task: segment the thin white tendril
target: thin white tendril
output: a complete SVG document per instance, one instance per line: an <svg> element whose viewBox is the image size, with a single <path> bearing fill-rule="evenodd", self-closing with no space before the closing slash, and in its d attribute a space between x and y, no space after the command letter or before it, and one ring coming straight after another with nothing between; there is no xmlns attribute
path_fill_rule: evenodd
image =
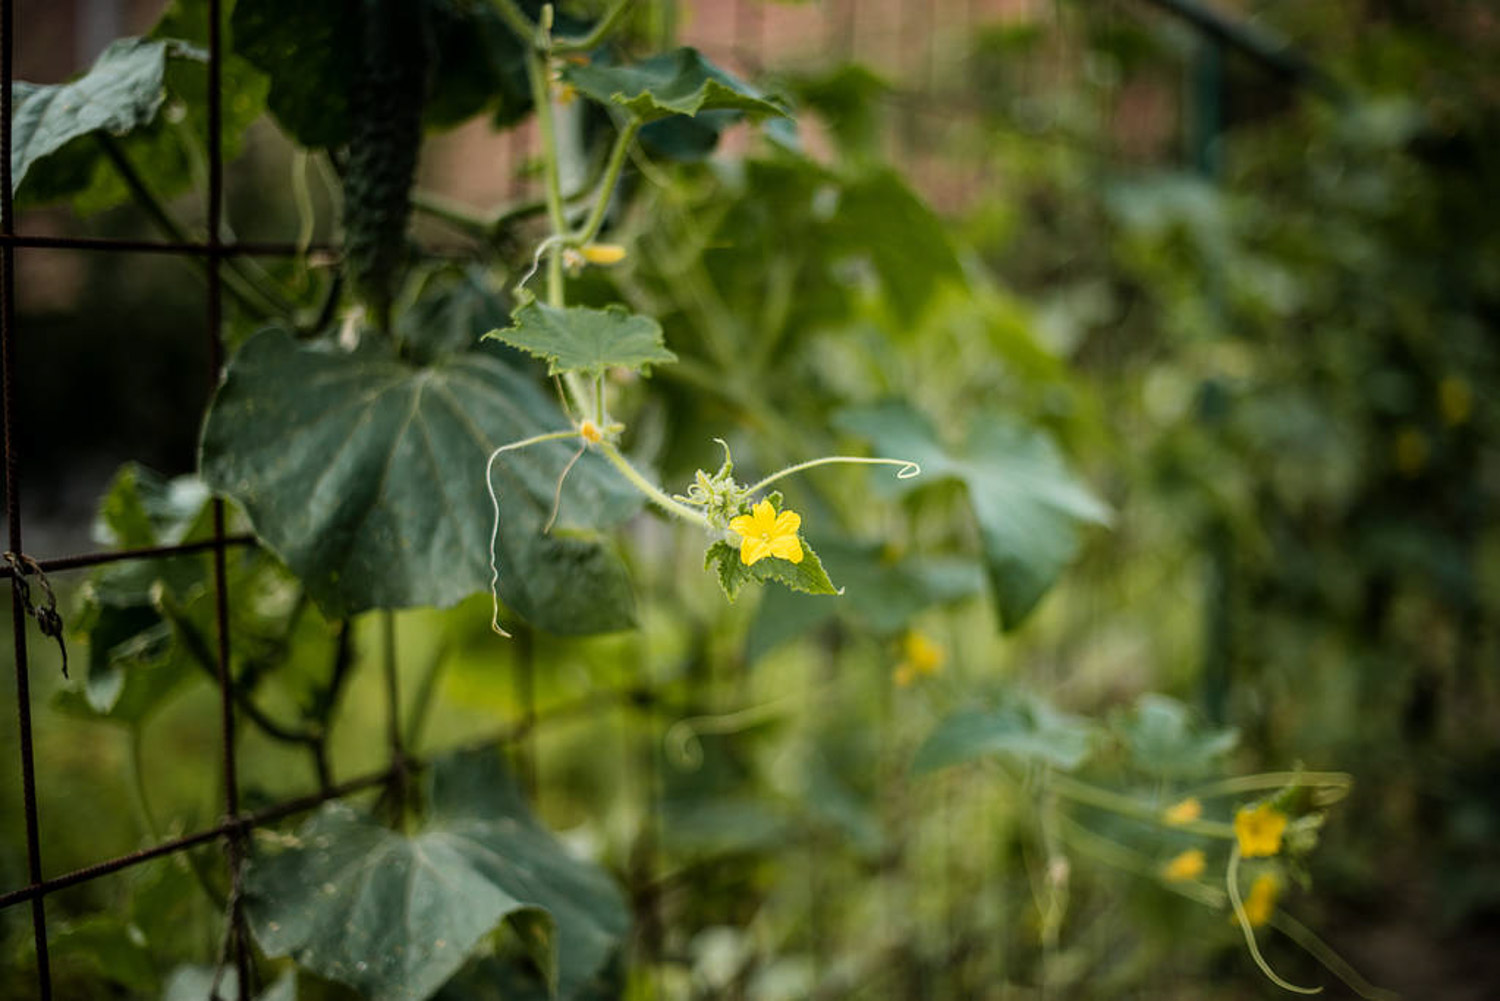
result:
<svg viewBox="0 0 1500 1001"><path fill-rule="evenodd" d="M913 461L888 458L882 458L843 456L830 456L804 462L785 468L765 478L746 489L751 493L756 493L772 483L786 476L818 466L837 463L850 464L893 465L898 467L896 477L903 480L913 478L922 474L920 464Z"/></svg>
<svg viewBox="0 0 1500 1001"><path fill-rule="evenodd" d="M567 477L587 448L587 440L574 453L563 469L558 479L552 506L549 517L542 530L543 534L550 534L559 513L563 486Z"/></svg>
<svg viewBox="0 0 1500 1001"><path fill-rule="evenodd" d="M501 627L498 620L499 609L498 598L498 568L496 552L500 514L499 500L492 479L493 462L502 453L521 449L544 442L575 437L580 433L576 430L567 430L541 434L500 446L490 453L486 467L486 486L492 504L493 514L492 530L489 545L489 564L492 574L490 587L492 598L492 629L501 636L510 638L511 634Z"/></svg>
<svg viewBox="0 0 1500 1001"><path fill-rule="evenodd" d="M1238 884L1238 865L1242 856L1238 844L1232 846L1226 874L1226 886L1235 918L1242 931L1252 958L1263 974L1276 985L1290 992L1307 995L1318 994L1324 989L1320 986L1312 988L1297 986L1287 981L1275 973L1261 954L1250 922L1239 893Z"/></svg>
<svg viewBox="0 0 1500 1001"><path fill-rule="evenodd" d="M541 261L545 253L554 246L563 243L565 238L560 234L554 234L540 242L536 248L530 268L519 280L516 285L516 291L524 289L526 285L539 271Z"/></svg>

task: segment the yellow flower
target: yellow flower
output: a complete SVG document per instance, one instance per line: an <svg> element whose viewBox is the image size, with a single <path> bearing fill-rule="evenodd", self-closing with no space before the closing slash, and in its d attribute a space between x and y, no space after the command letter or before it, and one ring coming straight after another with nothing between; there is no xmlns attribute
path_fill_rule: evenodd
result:
<svg viewBox="0 0 1500 1001"><path fill-rule="evenodd" d="M591 243L580 248L579 253L589 263L597 265L609 265L617 263L627 256L626 248L615 244Z"/></svg>
<svg viewBox="0 0 1500 1001"><path fill-rule="evenodd" d="M1397 434L1392 445L1394 462L1398 473L1407 478L1412 478L1421 473L1428 463L1431 449L1427 438L1421 430L1409 425L1401 428Z"/></svg>
<svg viewBox="0 0 1500 1001"><path fill-rule="evenodd" d="M1259 927L1268 922L1274 911L1280 891L1280 882L1274 875L1267 873L1257 877L1252 884L1249 893L1244 902L1245 915L1251 927Z"/></svg>
<svg viewBox="0 0 1500 1001"><path fill-rule="evenodd" d="M1189 797L1167 808L1162 815L1163 821L1169 825L1181 825L1193 822L1200 818L1202 813L1201 802L1195 797Z"/></svg>
<svg viewBox="0 0 1500 1001"><path fill-rule="evenodd" d="M946 658L944 648L919 631L912 630L907 632L903 640L903 658L894 671L894 680L897 685L904 687L909 685L920 677L935 674L941 670Z"/></svg>
<svg viewBox="0 0 1500 1001"><path fill-rule="evenodd" d="M597 425L588 420L584 420L578 427L578 433L586 442L597 444L603 440L603 433Z"/></svg>
<svg viewBox="0 0 1500 1001"><path fill-rule="evenodd" d="M1206 858L1203 851L1195 848L1184 851L1167 862L1162 869L1163 878L1172 882L1178 882L1196 880L1206 869Z"/></svg>
<svg viewBox="0 0 1500 1001"><path fill-rule="evenodd" d="M1288 823L1286 815L1267 802L1254 807L1242 807L1237 812L1233 824L1241 855L1247 858L1275 856L1280 850L1282 838Z"/></svg>
<svg viewBox="0 0 1500 1001"><path fill-rule="evenodd" d="M1448 376L1441 380L1438 389L1440 408L1445 422L1450 426L1458 426L1467 422L1472 414L1473 404L1473 396L1469 383L1463 378L1456 376Z"/></svg>
<svg viewBox="0 0 1500 1001"><path fill-rule="evenodd" d="M740 515L730 521L729 528L742 537L740 553L742 563L748 566L767 556L782 558L794 563L800 563L805 556L797 535L801 517L789 509L777 514L769 499L754 504L751 515Z"/></svg>

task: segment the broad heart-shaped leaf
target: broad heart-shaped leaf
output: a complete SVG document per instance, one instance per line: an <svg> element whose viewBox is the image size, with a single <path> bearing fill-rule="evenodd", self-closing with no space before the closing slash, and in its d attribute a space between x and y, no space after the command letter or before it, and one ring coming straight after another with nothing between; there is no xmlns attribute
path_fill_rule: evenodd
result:
<svg viewBox="0 0 1500 1001"><path fill-rule="evenodd" d="M352 354L300 343L274 327L248 340L231 363L205 422L201 461L206 482L244 507L258 536L282 557L326 613L337 618L375 607L448 606L490 585L489 551L493 512L485 482L486 461L497 446L568 426L550 399L526 378L485 352L454 355L418 369L395 358L383 342L368 343ZM629 582L617 557L588 533L617 523L640 507L640 498L599 456L585 453L568 476L554 533L543 535L561 473L576 450L573 442L554 441L499 456L491 478L500 501L498 556L500 595L513 609L540 628L568 635L618 630L634 623Z"/></svg>
<svg viewBox="0 0 1500 1001"><path fill-rule="evenodd" d="M947 717L919 748L913 763L913 771L921 774L995 754L1003 755L1019 761L1045 764L1067 771L1075 770L1087 760L1095 743L1096 727L1086 719L1061 712L1039 698L1017 698L995 710L964 710Z"/></svg>
<svg viewBox="0 0 1500 1001"><path fill-rule="evenodd" d="M804 557L798 564L772 556L765 557L748 566L743 563L737 548L724 541L715 542L705 552L705 570L713 570L728 600L733 602L747 583L776 581L793 590L816 595L836 595L842 593L831 582L817 555L804 539L801 543Z"/></svg>
<svg viewBox="0 0 1500 1001"><path fill-rule="evenodd" d="M262 841L246 873L246 913L256 937L267 955L293 957L300 966L351 986L371 1001L421 1001L435 993L503 921L511 920L524 941L538 945L559 998L571 998L605 965L629 927L628 913L621 894L603 871L574 857L532 817L492 748L459 754L436 762L429 776L428 819L413 835L400 834L370 821L340 802L326 804L290 838Z"/></svg>
<svg viewBox="0 0 1500 1001"><path fill-rule="evenodd" d="M664 347L662 329L655 319L631 313L618 306L596 309L585 307L556 308L533 300L515 310L512 326L484 334L485 338L503 342L547 361L550 375L573 371L596 377L611 368L643 369L652 364L674 362L677 356Z"/></svg>
<svg viewBox="0 0 1500 1001"><path fill-rule="evenodd" d="M700 111L733 110L757 116L778 116L787 114L785 107L778 101L768 98L707 60L695 49L685 47L629 65L611 65L600 62L567 66L563 72L563 79L594 100L623 107L638 119L648 122L673 115L697 115Z"/></svg>
<svg viewBox="0 0 1500 1001"><path fill-rule="evenodd" d="M999 414L978 414L962 447L950 448L940 441L932 425L903 402L845 410L835 418L840 428L870 440L879 454L918 462L924 471L920 479L876 481L876 489L906 491L947 479L963 482L982 537L985 559L1003 629L1013 630L1026 618L1077 551L1081 524L1108 524L1109 510L1076 480L1047 435Z"/></svg>
<svg viewBox="0 0 1500 1001"><path fill-rule="evenodd" d="M1134 765L1150 774L1167 777L1187 777L1204 773L1237 746L1239 734L1235 728L1207 729L1195 721L1188 707L1176 700L1159 694L1147 693L1140 698L1129 714L1122 714L1112 720L1112 726L1120 735Z"/></svg>

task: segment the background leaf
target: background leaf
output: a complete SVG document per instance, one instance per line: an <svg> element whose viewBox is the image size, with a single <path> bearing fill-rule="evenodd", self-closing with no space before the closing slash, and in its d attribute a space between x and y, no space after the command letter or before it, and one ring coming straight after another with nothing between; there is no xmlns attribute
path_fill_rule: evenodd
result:
<svg viewBox="0 0 1500 1001"><path fill-rule="evenodd" d="M246 912L257 939L270 956L290 955L311 971L347 984L376 1001L420 1001L430 996L462 966L466 958L503 920L519 920L522 939L543 934L545 950L554 955L558 997L569 998L603 967L627 930L629 919L623 898L603 870L572 857L531 815L492 748L453 755L434 764L429 777L429 819L415 835L402 835L363 818L341 803L328 803L280 850L265 844L247 870Z"/></svg>
<svg viewBox="0 0 1500 1001"><path fill-rule="evenodd" d="M1022 762L1037 762L1068 771L1075 770L1086 761L1092 750L1097 728L1086 719L1061 712L1039 698L1024 698L994 710L964 710L947 717L919 748L913 762L913 771L921 774L997 754Z"/></svg>
<svg viewBox="0 0 1500 1001"><path fill-rule="evenodd" d="M972 425L964 447L949 449L923 417L904 403L891 403L844 411L835 418L839 427L870 440L879 454L919 462L924 474L916 479L882 481L880 489L907 491L945 479L963 482L983 540L985 560L1003 628L1015 629L1031 611L1074 555L1079 543L1080 524L1106 524L1109 511L1073 477L1049 437L999 414L984 414Z"/></svg>

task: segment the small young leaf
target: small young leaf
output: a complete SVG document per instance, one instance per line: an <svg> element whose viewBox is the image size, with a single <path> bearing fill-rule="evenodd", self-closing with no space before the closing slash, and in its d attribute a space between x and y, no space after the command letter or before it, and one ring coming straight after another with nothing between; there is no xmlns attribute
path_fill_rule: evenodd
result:
<svg viewBox="0 0 1500 1001"><path fill-rule="evenodd" d="M515 310L511 327L491 331L483 337L500 341L548 361L550 376L575 370L591 377L615 367L644 369L651 364L674 362L677 356L664 347L662 329L655 319L627 312L619 306L596 309L584 307L557 308L532 301Z"/></svg>
<svg viewBox="0 0 1500 1001"><path fill-rule="evenodd" d="M562 78L582 93L601 103L622 106L642 121L651 121L679 114L691 116L709 110L735 110L758 116L779 116L787 114L783 104L764 95L707 60L694 48L680 48L631 65L612 65L597 63L565 67Z"/></svg>
<svg viewBox="0 0 1500 1001"><path fill-rule="evenodd" d="M776 581L793 590L811 594L841 594L840 590L832 584L818 556L806 542L802 539L803 560L797 564L777 557L765 557L748 566L741 561L739 550L725 541L714 542L705 553L705 570L713 569L728 600L733 602L747 583Z"/></svg>

